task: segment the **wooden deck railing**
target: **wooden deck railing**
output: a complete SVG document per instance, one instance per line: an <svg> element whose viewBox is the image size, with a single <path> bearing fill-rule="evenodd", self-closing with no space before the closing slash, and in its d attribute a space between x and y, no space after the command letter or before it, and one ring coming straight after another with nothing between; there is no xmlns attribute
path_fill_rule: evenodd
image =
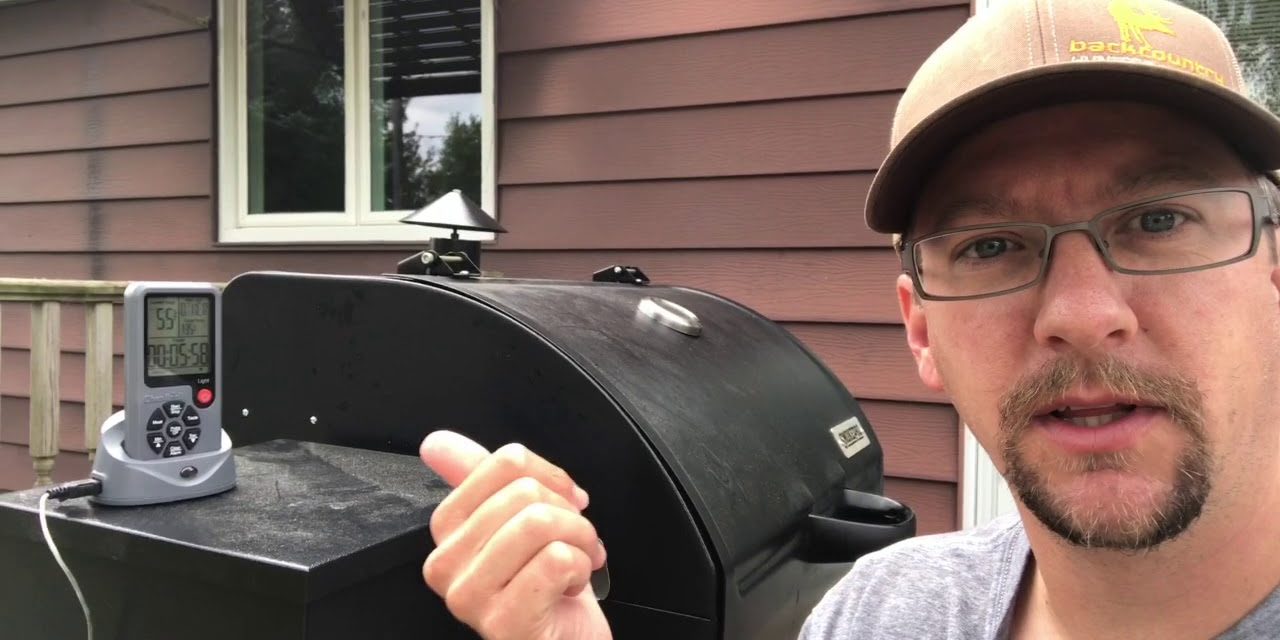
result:
<svg viewBox="0 0 1280 640"><path fill-rule="evenodd" d="M59 421L60 395L59 382L61 305L80 304L86 307L84 444L91 462L97 449L100 426L112 411L113 305L122 303L126 283L122 282L0 278L0 302L31 303L30 397L29 450L36 476L36 486L50 485L56 457L59 451Z"/></svg>

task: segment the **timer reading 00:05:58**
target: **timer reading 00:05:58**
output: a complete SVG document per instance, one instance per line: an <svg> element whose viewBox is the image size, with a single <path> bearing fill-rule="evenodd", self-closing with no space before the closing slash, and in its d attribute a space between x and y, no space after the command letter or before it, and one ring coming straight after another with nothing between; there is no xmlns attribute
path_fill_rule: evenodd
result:
<svg viewBox="0 0 1280 640"><path fill-rule="evenodd" d="M167 344L159 343L147 344L147 351L148 369L184 370L195 366L204 371L208 368L210 352L208 342L187 343L183 342L172 342Z"/></svg>

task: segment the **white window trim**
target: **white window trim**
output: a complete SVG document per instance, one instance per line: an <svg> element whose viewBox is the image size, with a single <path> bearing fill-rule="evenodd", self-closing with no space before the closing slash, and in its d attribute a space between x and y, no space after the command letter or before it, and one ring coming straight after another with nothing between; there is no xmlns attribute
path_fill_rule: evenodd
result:
<svg viewBox="0 0 1280 640"><path fill-rule="evenodd" d="M218 33L218 240L219 244L420 243L434 237L447 237L450 231L399 223L409 211L369 211L369 120L366 116L369 93L368 83L356 82L364 73L355 74L349 70L368 68L368 49L355 44L368 41L368 0L349 0L344 4L345 93L358 108L346 108L345 211L329 213L280 213L249 215L248 210L248 159L247 128L242 121L248 95L245 87L247 39L245 21L247 0L219 0L219 25L225 25ZM482 186L480 207L496 217L496 129L494 0L481 0ZM461 232L461 238L471 240L493 240L492 233Z"/></svg>
<svg viewBox="0 0 1280 640"><path fill-rule="evenodd" d="M1014 499L1006 483L991 459L968 427L964 424L963 449L963 484L961 528L969 528L980 526L1001 515L1017 512Z"/></svg>

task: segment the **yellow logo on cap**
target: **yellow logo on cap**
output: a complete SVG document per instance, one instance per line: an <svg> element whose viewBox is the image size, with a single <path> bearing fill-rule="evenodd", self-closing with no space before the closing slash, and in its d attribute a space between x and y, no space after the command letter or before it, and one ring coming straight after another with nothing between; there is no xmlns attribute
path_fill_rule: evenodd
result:
<svg viewBox="0 0 1280 640"><path fill-rule="evenodd" d="M1152 31L1172 35L1177 35L1171 28L1171 20L1163 17L1145 7L1138 6L1131 0L1113 0L1109 5L1108 10L1119 27L1122 40L1126 43L1137 41L1141 46L1151 47L1143 31Z"/></svg>
<svg viewBox="0 0 1280 640"><path fill-rule="evenodd" d="M1138 61L1176 68L1225 86L1225 80L1221 73L1199 61L1174 52L1154 47L1147 39L1146 34L1151 31L1177 37L1172 27L1172 20L1160 15L1139 0L1112 0L1108 6L1108 10L1119 28L1121 41L1089 40L1069 39L1068 50L1073 61Z"/></svg>

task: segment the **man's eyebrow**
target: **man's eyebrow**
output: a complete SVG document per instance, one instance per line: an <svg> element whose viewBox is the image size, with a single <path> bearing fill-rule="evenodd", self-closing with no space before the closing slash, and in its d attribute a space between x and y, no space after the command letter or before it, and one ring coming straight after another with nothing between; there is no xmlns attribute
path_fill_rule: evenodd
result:
<svg viewBox="0 0 1280 640"><path fill-rule="evenodd" d="M1223 184L1223 177L1210 170L1174 160L1136 164L1117 171L1113 178L1102 187L1104 199L1118 204L1146 195L1156 196L1182 188L1190 189L1219 186ZM948 201L933 209L936 213L931 217L931 224L912 230L912 237L968 224L966 218L979 218L983 222L995 223L1014 220L1019 209L1009 202L994 196L967 196ZM1168 151L1168 155L1179 155L1174 151Z"/></svg>
<svg viewBox="0 0 1280 640"><path fill-rule="evenodd" d="M965 218L979 218L984 222L994 222L1013 221L1016 208L1009 202L994 196L968 196L947 201L935 209L936 214L930 217L932 223L912 231L915 236L964 225Z"/></svg>
<svg viewBox="0 0 1280 640"><path fill-rule="evenodd" d="M1164 161L1157 164L1142 164L1134 165L1118 171L1105 188L1105 194L1109 199L1118 202L1123 199L1146 195L1161 195L1165 192L1180 188L1194 189L1203 187L1222 186L1223 178L1206 168L1194 166L1178 161Z"/></svg>

